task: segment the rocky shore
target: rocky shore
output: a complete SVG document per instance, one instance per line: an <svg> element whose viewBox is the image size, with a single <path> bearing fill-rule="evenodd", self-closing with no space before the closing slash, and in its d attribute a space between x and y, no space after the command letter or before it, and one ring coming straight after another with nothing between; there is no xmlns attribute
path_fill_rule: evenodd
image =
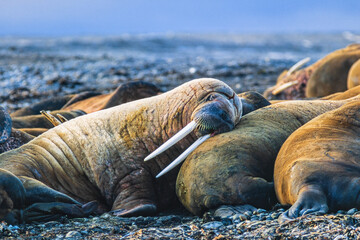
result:
<svg viewBox="0 0 360 240"><path fill-rule="evenodd" d="M274 85L279 74L300 59L307 56L320 57L337 48L350 44L339 35L329 36L282 37L277 36L258 38L244 38L222 39L167 37L92 39L0 39L0 100L3 106L11 111L51 97L84 91L108 92L114 89L121 83L140 80L155 83L165 92L191 79L202 77L211 77L223 80L239 93L253 89L261 93L268 87ZM284 210L281 206L277 206L271 211L261 209L241 215L216 217L213 212L208 212L200 217L193 216L184 209L173 209L152 217L121 218L107 214L85 218L72 219L62 218L57 221L12 226L5 223L0 223L0 238L20 239L199 239L360 239L360 213L356 209L323 216L305 216L289 222L282 222L277 218Z"/></svg>
<svg viewBox="0 0 360 240"><path fill-rule="evenodd" d="M215 217L212 212L205 213L203 217L195 217L186 213L176 212L163 213L159 216L155 217L137 217L127 218L115 217L109 214L104 214L100 216L85 218L68 219L64 218L54 221L37 224L30 224L15 226L8 225L5 223L0 223L0 238L19 239L139 239L338 239L359 239L360 235L360 212L353 208L347 212L341 211L335 214L329 214L322 216L310 215L298 218L292 221L282 222L278 220L279 215L284 211L283 207L276 210L268 211L263 209L259 209L253 212L249 212L241 216L237 215L223 218Z"/></svg>

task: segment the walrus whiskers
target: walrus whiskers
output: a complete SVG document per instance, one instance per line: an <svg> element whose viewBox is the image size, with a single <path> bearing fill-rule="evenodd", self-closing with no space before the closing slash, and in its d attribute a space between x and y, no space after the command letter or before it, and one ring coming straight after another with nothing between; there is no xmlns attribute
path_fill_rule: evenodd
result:
<svg viewBox="0 0 360 240"><path fill-rule="evenodd" d="M207 135L202 136L198 139L187 149L180 155L170 164L157 175L156 178L158 178L163 175L165 174L175 167L183 161L184 161L187 156L192 152L201 144L209 138L210 138L211 134L207 134Z"/></svg>
<svg viewBox="0 0 360 240"><path fill-rule="evenodd" d="M144 161L147 161L155 157L165 151L172 146L182 139L190 133L196 128L198 124L194 121L192 121L167 141L145 158Z"/></svg>

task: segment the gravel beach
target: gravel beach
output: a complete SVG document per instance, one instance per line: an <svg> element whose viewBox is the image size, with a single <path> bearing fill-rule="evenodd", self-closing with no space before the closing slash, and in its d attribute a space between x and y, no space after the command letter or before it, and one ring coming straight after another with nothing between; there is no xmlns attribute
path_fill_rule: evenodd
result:
<svg viewBox="0 0 360 240"><path fill-rule="evenodd" d="M48 98L84 91L96 91L107 93L122 83L133 81L147 81L155 84L165 91L169 90L189 80L201 77L211 77L226 81L237 93L253 90L263 93L265 89L275 84L277 76L285 69L289 68L297 61L308 56L312 58L310 64L332 51L353 43L341 34L314 35L293 35L181 35L157 35L106 37L58 38L25 38L5 37L0 39L0 98L2 105L10 112ZM219 218L210 211L199 217L193 216L181 207L163 212L154 217L119 218L107 214L85 218L70 219L64 218L52 222L14 226L4 223L0 223L0 238L27 239L157 239L334 239L360 239L360 213L355 209L319 216L305 216L289 222L280 222L277 217L285 210L281 205L270 211L261 209L245 214Z"/></svg>

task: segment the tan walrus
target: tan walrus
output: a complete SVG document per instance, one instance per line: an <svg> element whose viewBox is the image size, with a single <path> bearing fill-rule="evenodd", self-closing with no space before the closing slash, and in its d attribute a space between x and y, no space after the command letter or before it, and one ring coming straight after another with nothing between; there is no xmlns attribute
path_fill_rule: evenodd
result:
<svg viewBox="0 0 360 240"><path fill-rule="evenodd" d="M350 89L352 88L360 85L360 59L359 59L352 65L349 71L348 77L347 80L347 85L348 89Z"/></svg>
<svg viewBox="0 0 360 240"><path fill-rule="evenodd" d="M41 110L52 111L61 110L65 111L76 110L81 110L87 113L89 113L108 108L139 99L154 96L163 92L158 87L151 83L140 81L130 82L124 83L117 87L113 92L106 94L101 94L97 92L85 92L57 97L45 100L27 107L22 108L10 114L12 118L17 117L39 114Z"/></svg>
<svg viewBox="0 0 360 240"><path fill-rule="evenodd" d="M14 218L21 221L20 216L25 216L25 221L51 219L61 214L72 216L83 216L94 210L94 206L79 204L95 200L99 203L99 211L113 211L117 216L150 215L156 213L157 209L167 207L175 197L175 174L170 174L158 179L153 178L160 170L194 141L196 135L212 135L231 130L240 119L242 108L239 98L230 87L217 79L196 79L158 96L135 101L73 119L53 128L21 147L0 155L0 183L3 189L0 193L3 202L0 206L5 213L11 211L4 219ZM154 160L145 163L143 158L185 126L186 132L195 131L173 146L171 150L160 155ZM15 206L19 209L26 208L23 215L15 210Z"/></svg>
<svg viewBox="0 0 360 240"><path fill-rule="evenodd" d="M261 108L244 116L234 130L226 133L220 134L208 140L189 155L183 164L178 175L176 186L177 195L183 205L194 214L199 215L208 209L214 209L221 205L239 205L248 204L256 207L267 208L271 207L276 201L273 183L273 168L278 151L287 138L298 128L318 115L337 108L360 97L342 101L307 100L289 101Z"/></svg>
<svg viewBox="0 0 360 240"><path fill-rule="evenodd" d="M270 88L265 91L264 96L268 98L283 99L297 99L319 97L323 97L337 92L346 91L348 84L347 82L349 70L354 63L360 58L360 44L352 44L345 48L334 51L311 65L301 70L295 71L288 75L283 73L279 77L276 86Z"/></svg>
<svg viewBox="0 0 360 240"><path fill-rule="evenodd" d="M287 204L292 205L290 209L283 214L283 219L292 218L311 213L324 213L341 209L360 208L360 200L359 196L360 190L360 136L360 100L347 104L335 110L323 114L304 125L292 134L285 142L280 151L276 160L274 172L274 182L277 196L281 204Z"/></svg>

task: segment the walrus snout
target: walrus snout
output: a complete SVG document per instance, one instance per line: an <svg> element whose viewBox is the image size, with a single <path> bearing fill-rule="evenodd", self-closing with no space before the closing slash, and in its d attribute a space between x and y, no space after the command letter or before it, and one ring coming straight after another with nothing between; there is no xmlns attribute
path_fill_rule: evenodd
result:
<svg viewBox="0 0 360 240"><path fill-rule="evenodd" d="M202 136L209 134L213 135L218 134L229 131L233 129L235 125L234 119L230 116L228 112L222 108L220 103L214 101L214 104L207 105L195 114L194 121L198 124L196 128L197 135Z"/></svg>

